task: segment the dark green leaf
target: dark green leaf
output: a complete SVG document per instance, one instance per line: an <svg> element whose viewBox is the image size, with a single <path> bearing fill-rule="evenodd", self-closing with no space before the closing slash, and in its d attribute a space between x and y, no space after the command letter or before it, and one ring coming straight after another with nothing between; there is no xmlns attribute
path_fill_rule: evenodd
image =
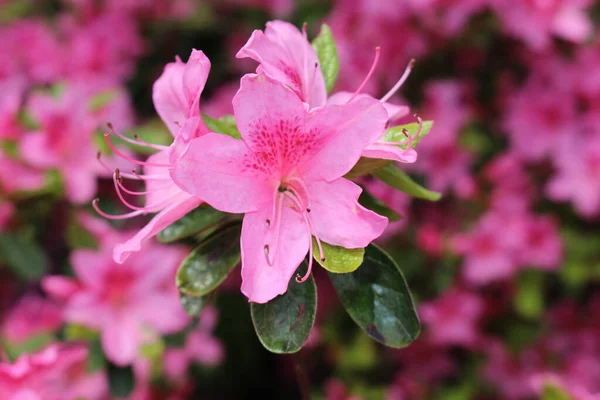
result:
<svg viewBox="0 0 600 400"><path fill-rule="evenodd" d="M325 261L320 260L318 252L315 253L315 258L322 267L331 272L336 273L347 273L355 270L363 263L364 249L347 249L343 247L331 245L321 241L323 252L325 257ZM317 242L313 237L313 248L317 250Z"/></svg>
<svg viewBox="0 0 600 400"><path fill-rule="evenodd" d="M433 201L438 201L441 197L441 193L428 190L424 188L415 182L404 172L395 166L390 164L374 172L373 175L390 186L414 197L421 198Z"/></svg>
<svg viewBox="0 0 600 400"><path fill-rule="evenodd" d="M202 118L209 130L213 132L227 135L237 139L241 139L240 133L236 125L234 116L230 115L226 115L221 117L217 119L212 118L205 114L202 114Z"/></svg>
<svg viewBox="0 0 600 400"><path fill-rule="evenodd" d="M226 214L207 206L201 206L191 211L181 218L164 229L157 235L157 239L163 243L171 243L186 238L203 231L217 228L231 219L230 214Z"/></svg>
<svg viewBox="0 0 600 400"><path fill-rule="evenodd" d="M407 139L402 130L407 130L411 137L417 134L419 123L412 123L404 125L395 126L388 129L382 139L383 141L394 142L399 142L403 141ZM414 139L411 147L414 149L422 138L429 133L433 125L433 121L423 121L422 129L418 137ZM406 145L400 147L406 149Z"/></svg>
<svg viewBox="0 0 600 400"><path fill-rule="evenodd" d="M135 379L132 367L130 366L121 367L110 363L107 368L110 393L112 397L121 398L129 397L135 386Z"/></svg>
<svg viewBox="0 0 600 400"><path fill-rule="evenodd" d="M240 261L240 226L236 224L219 231L207 239L192 251L179 267L176 278L176 285L182 293L193 296L202 296L209 293L218 287L231 271Z"/></svg>
<svg viewBox="0 0 600 400"><path fill-rule="evenodd" d="M297 352L307 340L315 320L317 303L316 285L312 276L306 281L302 283L297 283L294 276L290 281L287 292L277 297L265 304L251 303L251 314L254 327L259 339L265 348L271 352L280 354Z"/></svg>
<svg viewBox="0 0 600 400"><path fill-rule="evenodd" d="M391 221L397 221L403 218L393 210L386 206L383 202L376 198L371 195L367 190L363 189L363 191L360 196L358 200L361 205L381 215L387 217Z"/></svg>
<svg viewBox="0 0 600 400"><path fill-rule="evenodd" d="M420 331L420 324L414 306L413 301L405 280L400 270L391 257L378 247L372 244L366 248L364 264L354 272L346 274L337 274L329 273L330 278L337 292L344 307L353 319L370 337L387 346L394 347L402 347L406 346L416 339Z"/></svg>
<svg viewBox="0 0 600 400"><path fill-rule="evenodd" d="M339 68L339 59L335 42L331 30L328 25L323 24L319 35L313 40L312 45L319 59L321 69L324 76L328 94L332 90L337 79Z"/></svg>
<svg viewBox="0 0 600 400"><path fill-rule="evenodd" d="M42 277L48 269L48 261L44 252L36 243L10 233L0 233L0 262L9 267L16 275L25 280L29 281L33 281Z"/></svg>
<svg viewBox="0 0 600 400"><path fill-rule="evenodd" d="M208 303L210 300L210 295L200 296L191 296L181 292L179 292L179 296L180 302L183 308L188 315L192 317L197 317Z"/></svg>

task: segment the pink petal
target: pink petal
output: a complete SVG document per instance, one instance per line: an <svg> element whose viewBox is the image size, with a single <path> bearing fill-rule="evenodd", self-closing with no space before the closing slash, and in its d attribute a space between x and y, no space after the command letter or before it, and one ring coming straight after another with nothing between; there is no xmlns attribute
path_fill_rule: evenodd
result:
<svg viewBox="0 0 600 400"><path fill-rule="evenodd" d="M323 133L324 140L310 160L304 167L304 174L313 179L323 179L329 181L339 178L351 170L358 161L365 148L384 134L384 130L387 120L387 113L379 101L368 97L364 97L344 105L334 105L321 109L316 110L311 116L306 128L307 131L318 131Z"/></svg>
<svg viewBox="0 0 600 400"><path fill-rule="evenodd" d="M409 114L410 110L409 106L398 105L392 104L388 102L382 103L382 104L386 110L389 120L396 120L401 118ZM329 97L327 100L327 105L342 105L348 103L348 101L354 97L354 93L350 92L337 92ZM355 97L354 101L355 100L366 97L372 97L365 94L360 94Z"/></svg>
<svg viewBox="0 0 600 400"><path fill-rule="evenodd" d="M72 265L78 279L85 285L92 288L98 286L98 283L102 278L103 271L111 265L107 265L104 255L92 250L77 250L72 253L70 259Z"/></svg>
<svg viewBox="0 0 600 400"><path fill-rule="evenodd" d="M308 182L307 187L310 194L310 217L317 234L321 240L327 243L348 248L363 248L381 235L387 226L388 222L387 218L379 215L361 206L357 200L362 190L359 186L346 179L342 178L329 183L321 181Z"/></svg>
<svg viewBox="0 0 600 400"><path fill-rule="evenodd" d="M182 308L177 295L175 291L168 293L158 293L155 288L151 296L145 296L145 298L140 298L132 308L127 311L136 316L140 320L147 324L161 334L168 334L176 332L182 329L189 323L190 319ZM174 276L172 280L174 283Z"/></svg>
<svg viewBox="0 0 600 400"><path fill-rule="evenodd" d="M417 159L417 152L413 149L403 149L397 146L383 143L374 143L367 146L367 147L362 153L363 157L378 159L384 159L396 161L404 163L414 163Z"/></svg>
<svg viewBox="0 0 600 400"><path fill-rule="evenodd" d="M61 300L67 300L81 289L80 285L72 278L56 275L58 276L48 276L43 279L41 283L44 290L47 294L56 299Z"/></svg>
<svg viewBox="0 0 600 400"><path fill-rule="evenodd" d="M24 160L34 166L40 168L50 168L60 164L60 158L51 150L51 146L49 145L47 136L40 132L29 133L24 134L19 145L20 153Z"/></svg>
<svg viewBox="0 0 600 400"><path fill-rule="evenodd" d="M242 261L242 283L241 290L252 302L265 303L277 296L286 292L289 282L296 270L307 254L310 238L308 229L301 214L293 211L289 204L285 204L283 208L277 249L274 248L275 224L272 220L270 229L266 227L266 219L273 219L271 206L262 208L256 212L246 214L243 221L241 239ZM267 262L264 249L266 244L270 244L270 253L276 252L274 263L271 267Z"/></svg>
<svg viewBox="0 0 600 400"><path fill-rule="evenodd" d="M113 255L115 262L122 264L132 252L136 252L141 250L144 242L148 239L154 236L159 232L201 204L202 200L192 196L187 196L173 203L158 213L151 219L149 223L131 238L124 243L116 245L114 249Z"/></svg>
<svg viewBox="0 0 600 400"><path fill-rule="evenodd" d="M320 67L314 67L320 63L313 48L301 32L292 24L281 21L269 21L264 33L256 29L247 43L237 54L237 58L249 57L260 63L260 70L270 77L292 88L297 95L312 108L325 105L327 95L324 78Z"/></svg>
<svg viewBox="0 0 600 400"><path fill-rule="evenodd" d="M587 14L584 10L573 7L565 6L558 13L555 18L553 26L555 33L565 39L575 42L583 42L589 37L593 31L593 26Z"/></svg>
<svg viewBox="0 0 600 400"><path fill-rule="evenodd" d="M86 203L92 200L96 193L97 187L96 175L94 171L87 170L83 164L72 168L65 168L66 170L62 174L65 185L65 189L67 197L71 202L78 204Z"/></svg>
<svg viewBox="0 0 600 400"><path fill-rule="evenodd" d="M241 213L256 211L261 205L269 202L276 188L266 182L266 178L254 169L247 168L246 161L253 157L244 142L225 135L209 133L202 137L192 140L183 155L173 168L171 174L174 181L184 190L193 195L203 199L212 206L224 212Z"/></svg>
<svg viewBox="0 0 600 400"><path fill-rule="evenodd" d="M108 359L117 365L122 366L128 365L134 362L137 356L139 347L141 343L141 335L136 321L130 318L123 317L110 322L104 326L101 335L101 339L102 347Z"/></svg>
<svg viewBox="0 0 600 400"><path fill-rule="evenodd" d="M159 115L174 137L178 134L179 128L188 118L199 115L199 100L210 70L210 62L203 52L194 49L191 54L187 63L183 63L178 58L176 62L167 65L163 73L155 83L153 89L153 99L155 107ZM203 132L209 131L202 124Z"/></svg>

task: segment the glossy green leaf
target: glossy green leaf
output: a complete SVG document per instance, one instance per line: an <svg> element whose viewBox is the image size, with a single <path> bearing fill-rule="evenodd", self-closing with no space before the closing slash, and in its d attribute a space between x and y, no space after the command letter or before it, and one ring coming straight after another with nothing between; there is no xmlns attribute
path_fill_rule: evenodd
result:
<svg viewBox="0 0 600 400"><path fill-rule="evenodd" d="M336 45L331 30L328 25L323 24L319 35L313 40L312 45L318 57L328 93L332 90L337 79L340 65Z"/></svg>
<svg viewBox="0 0 600 400"><path fill-rule="evenodd" d="M131 394L135 386L135 378L132 366L126 366L122 367L109 363L107 370L110 393L113 398L126 398Z"/></svg>
<svg viewBox="0 0 600 400"><path fill-rule="evenodd" d="M411 123L405 125L395 126L388 129L382 139L383 141L394 142L398 142L405 141L407 138L403 132L405 129L411 137L417 134L419 123ZM414 139L411 146L414 149L423 137L427 135L430 131L433 125L433 121L423 121L421 132L420 131L419 136ZM406 149L407 145L402 145L398 147Z"/></svg>
<svg viewBox="0 0 600 400"><path fill-rule="evenodd" d="M178 241L204 231L217 228L231 219L230 214L226 214L207 206L201 206L189 212L181 218L170 225L157 234L157 239L163 243L169 243Z"/></svg>
<svg viewBox="0 0 600 400"><path fill-rule="evenodd" d="M415 182L404 172L395 166L390 164L374 172L373 175L388 185L392 187L408 194L414 197L426 199L432 201L438 201L441 197L441 193L428 190L424 188Z"/></svg>
<svg viewBox="0 0 600 400"><path fill-rule="evenodd" d="M226 115L219 118L218 119L212 118L205 114L202 114L202 118L209 130L213 132L227 135L237 139L241 139L241 136L236 124L234 116L230 115Z"/></svg>
<svg viewBox="0 0 600 400"><path fill-rule="evenodd" d="M191 296L185 293L179 292L179 296L180 302L183 308L188 315L192 317L197 317L208 303L210 300L210 295L200 296Z"/></svg>
<svg viewBox="0 0 600 400"><path fill-rule="evenodd" d="M255 330L260 341L266 349L274 353L294 353L299 351L308 338L315 320L317 303L317 293L314 279L311 275L308 280L302 283L297 283L294 275L291 279L286 293L277 297L265 304L251 303L251 315ZM306 269L304 262L301 269Z"/></svg>
<svg viewBox="0 0 600 400"><path fill-rule="evenodd" d="M179 267L176 278L176 285L182 293L193 296L202 296L209 293L218 287L233 269L240 261L240 226L236 224L219 231L207 239L192 251Z"/></svg>
<svg viewBox="0 0 600 400"><path fill-rule="evenodd" d="M399 348L406 346L418 337L420 330L420 325L407 284L399 268L389 255L375 245L371 244L366 249L363 265L354 272L346 274L338 274L328 273L345 309L356 323L373 339L387 346Z"/></svg>
<svg viewBox="0 0 600 400"><path fill-rule="evenodd" d="M386 206L383 202L376 198L371 195L367 190L363 189L363 191L360 196L358 200L361 205L375 212L380 215L387 217L391 222L397 221L403 218L396 212L390 208Z"/></svg>
<svg viewBox="0 0 600 400"><path fill-rule="evenodd" d="M354 271L363 263L364 249L348 249L343 247L331 245L325 242L321 242L324 255L326 261L321 261L319 254L316 240L313 236L313 249L315 249L314 256L318 263L327 270L334 273L346 273Z"/></svg>
<svg viewBox="0 0 600 400"><path fill-rule="evenodd" d="M10 268L17 276L26 281L33 281L42 277L46 272L48 268L48 261L44 252L35 242L27 240L19 236L8 233L0 233L0 264L3 264Z"/></svg>

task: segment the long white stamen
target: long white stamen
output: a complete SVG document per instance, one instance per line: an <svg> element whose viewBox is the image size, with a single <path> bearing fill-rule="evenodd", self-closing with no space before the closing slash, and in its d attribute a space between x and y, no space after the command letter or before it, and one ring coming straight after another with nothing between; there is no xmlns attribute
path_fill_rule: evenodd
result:
<svg viewBox="0 0 600 400"><path fill-rule="evenodd" d="M388 101L401 87L404 84L411 72L414 67L416 61L413 59L411 59L406 68L403 74L398 81L392 88L389 92L380 99L381 103L384 103Z"/></svg>
<svg viewBox="0 0 600 400"><path fill-rule="evenodd" d="M106 124L110 131L115 135L126 142L134 145L147 147L158 150L164 150L168 148L167 146L158 145L147 142L143 140L136 135L135 136L136 141L127 137L116 130L110 122Z"/></svg>
<svg viewBox="0 0 600 400"><path fill-rule="evenodd" d="M271 223L274 224L274 241L272 245L266 244L265 247L265 254L267 263L269 266L273 266L275 262L278 253L278 249L280 230L282 215L282 210L284 197L277 187L275 190L273 210L272 216L272 220L268 222L268 229L270 229ZM271 247L273 251L271 255Z"/></svg>
<svg viewBox="0 0 600 400"><path fill-rule="evenodd" d="M145 214L141 211L134 211L126 214L118 215L111 215L106 213L100 209L98 205L99 201L99 199L97 198L93 200L92 205L96 212L103 217L112 220L122 220L131 218Z"/></svg>

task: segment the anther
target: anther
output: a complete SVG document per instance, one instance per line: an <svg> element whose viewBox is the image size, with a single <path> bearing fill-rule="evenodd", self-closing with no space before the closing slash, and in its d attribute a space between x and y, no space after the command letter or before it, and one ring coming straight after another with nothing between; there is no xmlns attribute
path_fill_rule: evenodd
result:
<svg viewBox="0 0 600 400"><path fill-rule="evenodd" d="M266 227L269 228L271 223L270 219L267 218L266 221Z"/></svg>
<svg viewBox="0 0 600 400"><path fill-rule="evenodd" d="M325 257L321 257L321 262L325 262L326 260L326 258Z"/></svg>
<svg viewBox="0 0 600 400"><path fill-rule="evenodd" d="M311 209L307 207L306 210L309 214L311 211Z"/></svg>

